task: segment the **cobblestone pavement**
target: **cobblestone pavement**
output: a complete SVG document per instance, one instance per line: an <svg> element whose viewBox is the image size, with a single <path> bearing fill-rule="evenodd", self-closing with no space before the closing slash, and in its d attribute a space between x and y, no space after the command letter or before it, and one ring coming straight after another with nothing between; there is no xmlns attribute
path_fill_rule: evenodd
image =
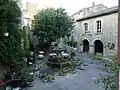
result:
<svg viewBox="0 0 120 90"><path fill-rule="evenodd" d="M41 82L39 78L36 78L33 83L34 83L34 86L30 88L26 89L29 90L105 90L101 87L98 87L94 82L96 79L96 74L97 76L100 72L101 73L106 75L107 73L103 71L102 66L100 66L95 63L94 62L89 55L84 53L85 54L80 53L76 53L78 59L79 58L87 65L82 68L84 68L87 70L78 70L78 72L74 74L70 75L72 74L70 74L66 76L56 76L56 80L54 82L50 83L45 83Z"/></svg>

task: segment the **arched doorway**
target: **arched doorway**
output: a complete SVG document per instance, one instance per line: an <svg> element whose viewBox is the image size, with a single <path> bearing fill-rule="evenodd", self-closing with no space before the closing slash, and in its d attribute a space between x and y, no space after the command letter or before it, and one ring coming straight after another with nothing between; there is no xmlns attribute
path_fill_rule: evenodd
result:
<svg viewBox="0 0 120 90"><path fill-rule="evenodd" d="M89 44L88 40L84 39L83 42L83 52L89 52Z"/></svg>
<svg viewBox="0 0 120 90"><path fill-rule="evenodd" d="M95 47L94 51L95 49L95 54L98 53L104 54L103 53L103 43L99 40L96 40L94 43Z"/></svg>

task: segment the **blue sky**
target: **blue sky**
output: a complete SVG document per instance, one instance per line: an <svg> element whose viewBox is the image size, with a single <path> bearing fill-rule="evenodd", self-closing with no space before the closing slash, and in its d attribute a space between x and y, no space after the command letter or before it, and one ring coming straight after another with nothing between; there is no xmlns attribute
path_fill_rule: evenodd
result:
<svg viewBox="0 0 120 90"><path fill-rule="evenodd" d="M39 7L40 9L48 7L52 7L57 8L62 7L66 9L66 10L69 14L70 15L78 11L82 8L88 7L92 6L92 2L95 2L97 4L102 3L107 6L110 7L119 5L118 4L118 0L23 0L24 3L27 2L38 4L39 4Z"/></svg>

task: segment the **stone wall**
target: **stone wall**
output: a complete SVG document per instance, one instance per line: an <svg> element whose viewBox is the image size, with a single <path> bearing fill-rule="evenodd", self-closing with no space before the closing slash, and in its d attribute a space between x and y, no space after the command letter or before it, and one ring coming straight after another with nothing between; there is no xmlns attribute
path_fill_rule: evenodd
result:
<svg viewBox="0 0 120 90"><path fill-rule="evenodd" d="M78 29L78 38L79 36L78 43L78 49L81 50L82 53L83 44L83 40L85 39L89 41L89 46L90 44L89 50L90 48L89 53L94 54L94 41L96 40L100 40L103 44L104 50L103 54L106 56L108 56L116 53L117 47L117 38L118 22L118 13L114 13L112 14L111 14L103 16L90 19L78 22L78 23L77 27L78 25L77 31ZM94 23L98 20L101 20L102 22L102 33L97 34L96 28L96 24ZM115 46L115 48L111 50L108 50L107 47L107 43L114 44ZM88 23L89 33L85 33L84 28L84 23L88 22L86 23Z"/></svg>

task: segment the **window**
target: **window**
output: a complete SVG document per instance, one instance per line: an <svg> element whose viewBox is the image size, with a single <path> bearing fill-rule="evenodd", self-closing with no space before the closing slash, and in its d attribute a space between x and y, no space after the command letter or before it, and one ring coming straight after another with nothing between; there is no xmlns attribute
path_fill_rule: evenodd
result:
<svg viewBox="0 0 120 90"><path fill-rule="evenodd" d="M101 29L101 20L97 20L99 21L96 21L97 29L97 33L101 33L102 32Z"/></svg>
<svg viewBox="0 0 120 90"><path fill-rule="evenodd" d="M88 23L84 23L85 34L86 33L88 33Z"/></svg>

